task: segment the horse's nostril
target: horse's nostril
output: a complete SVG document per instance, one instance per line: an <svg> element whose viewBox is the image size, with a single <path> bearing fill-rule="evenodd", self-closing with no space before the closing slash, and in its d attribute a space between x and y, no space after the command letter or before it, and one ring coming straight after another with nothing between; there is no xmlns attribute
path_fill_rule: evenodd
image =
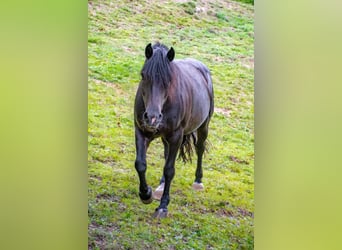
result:
<svg viewBox="0 0 342 250"><path fill-rule="evenodd" d="M144 112L143 117L146 121L148 118L147 112Z"/></svg>

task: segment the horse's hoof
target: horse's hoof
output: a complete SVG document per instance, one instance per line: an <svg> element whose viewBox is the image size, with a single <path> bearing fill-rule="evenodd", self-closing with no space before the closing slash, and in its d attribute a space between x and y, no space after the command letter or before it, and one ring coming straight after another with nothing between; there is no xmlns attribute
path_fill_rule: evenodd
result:
<svg viewBox="0 0 342 250"><path fill-rule="evenodd" d="M152 217L157 219L166 218L168 213L167 209L163 208L165 209L161 208L157 208L155 212Z"/></svg>
<svg viewBox="0 0 342 250"><path fill-rule="evenodd" d="M204 188L204 187L203 183L200 183L194 182L192 186L193 189L196 190L203 190Z"/></svg>
<svg viewBox="0 0 342 250"><path fill-rule="evenodd" d="M153 200L152 193L152 189L149 185L148 190L149 191L145 194L143 194L139 192L139 194L141 201L145 204L150 204Z"/></svg>
<svg viewBox="0 0 342 250"><path fill-rule="evenodd" d="M156 200L160 200L163 194L164 190L165 183L161 183L153 193L153 198Z"/></svg>
<svg viewBox="0 0 342 250"><path fill-rule="evenodd" d="M153 200L152 195L149 199L145 200L141 199L141 201L145 204L150 204Z"/></svg>

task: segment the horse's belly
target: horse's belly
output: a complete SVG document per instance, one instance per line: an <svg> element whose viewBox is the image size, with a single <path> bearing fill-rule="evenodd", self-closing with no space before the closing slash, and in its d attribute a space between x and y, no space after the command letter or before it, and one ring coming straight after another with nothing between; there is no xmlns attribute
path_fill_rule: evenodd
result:
<svg viewBox="0 0 342 250"><path fill-rule="evenodd" d="M191 133L195 131L205 122L209 115L210 106L210 102L208 101L209 102L202 101L202 103L198 103L194 106L193 111L191 114L188 122L187 125L184 130L184 133L187 134Z"/></svg>

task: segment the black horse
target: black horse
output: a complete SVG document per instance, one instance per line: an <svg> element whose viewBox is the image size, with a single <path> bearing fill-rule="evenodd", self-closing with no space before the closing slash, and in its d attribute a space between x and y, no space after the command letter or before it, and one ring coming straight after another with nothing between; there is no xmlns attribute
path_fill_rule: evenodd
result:
<svg viewBox="0 0 342 250"><path fill-rule="evenodd" d="M199 61L192 59L174 60L175 52L173 48L169 49L160 43L156 43L153 47L149 43L145 49L146 60L141 71L141 80L136 94L134 111L135 127L136 153L135 167L140 178L139 195L143 203L147 204L152 202L152 188L147 185L145 177L146 167L146 151L151 141L157 137L161 137L164 147L165 166L160 184L154 195L156 199L160 198L160 204L153 216L158 218L167 217L167 207L170 200L169 195L170 185L175 173L175 162L178 152L183 161L191 160L192 143L194 144L197 155L197 167L193 189L203 189L202 178L202 158L208 133L208 125L214 109L213 90L211 76L207 67Z"/></svg>

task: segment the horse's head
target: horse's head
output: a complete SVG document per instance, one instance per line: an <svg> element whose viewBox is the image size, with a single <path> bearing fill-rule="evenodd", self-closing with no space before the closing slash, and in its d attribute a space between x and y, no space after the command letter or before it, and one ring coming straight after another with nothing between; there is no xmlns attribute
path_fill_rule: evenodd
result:
<svg viewBox="0 0 342 250"><path fill-rule="evenodd" d="M174 49L172 47L169 51L164 45L157 43L152 48L151 44L146 45L145 52L146 60L141 72L142 79L140 83L140 88L144 103L145 107L145 112L143 116L144 121L145 125L153 129L157 129L159 126L163 118L162 110L168 96L168 91L172 76L172 70L171 72L170 62L174 59L175 53Z"/></svg>

